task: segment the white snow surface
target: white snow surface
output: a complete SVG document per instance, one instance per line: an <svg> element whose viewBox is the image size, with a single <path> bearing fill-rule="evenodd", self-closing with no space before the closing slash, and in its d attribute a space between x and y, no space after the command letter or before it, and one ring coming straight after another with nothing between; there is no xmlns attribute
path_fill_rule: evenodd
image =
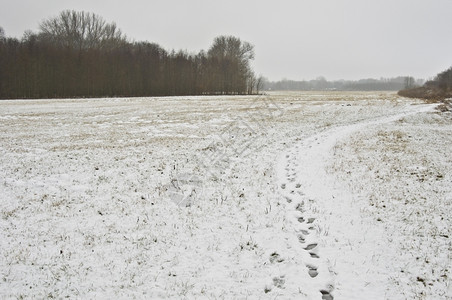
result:
<svg viewBox="0 0 452 300"><path fill-rule="evenodd" d="M127 99L19 100L0 102L0 298L33 298L256 299L452 299L452 231L452 113L435 110L436 105L399 97L393 93L375 92L311 92L307 93L274 93L264 96L131 98Z"/></svg>

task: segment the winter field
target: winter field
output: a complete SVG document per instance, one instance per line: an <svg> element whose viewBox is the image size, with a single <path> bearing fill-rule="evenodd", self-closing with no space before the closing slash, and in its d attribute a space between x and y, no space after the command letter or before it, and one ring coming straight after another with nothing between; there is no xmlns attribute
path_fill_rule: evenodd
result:
<svg viewBox="0 0 452 300"><path fill-rule="evenodd" d="M154 98L0 101L0 298L163 299L452 299L452 112L440 112L435 105L398 97L393 93L311 92L235 97L178 97Z"/></svg>

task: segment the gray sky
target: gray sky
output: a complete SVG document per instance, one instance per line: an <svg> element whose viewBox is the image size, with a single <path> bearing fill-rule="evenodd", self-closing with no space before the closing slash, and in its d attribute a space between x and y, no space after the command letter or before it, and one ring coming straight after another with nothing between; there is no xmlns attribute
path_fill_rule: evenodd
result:
<svg viewBox="0 0 452 300"><path fill-rule="evenodd" d="M0 24L5 30L7 36L21 37L26 29L37 31L39 22L46 18L57 15L61 10L70 9L89 11L100 15L110 22L114 21L129 38L139 41L145 40L157 43L166 49L183 49L193 53L209 47L216 35L234 35L255 45L256 58L253 64L256 72L274 80L285 78L297 80L308 79L324 76L329 80L392 77L400 75L409 75L419 78L428 78L452 66L452 0L382 0L378 1L356 0L282 0L278 1L256 0L169 0L163 1L141 0L118 1L114 0L0 0Z"/></svg>

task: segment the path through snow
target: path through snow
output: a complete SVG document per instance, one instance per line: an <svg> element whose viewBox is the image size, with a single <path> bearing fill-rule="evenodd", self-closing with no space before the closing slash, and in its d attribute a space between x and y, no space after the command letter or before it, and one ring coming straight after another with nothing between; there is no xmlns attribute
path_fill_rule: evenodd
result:
<svg viewBox="0 0 452 300"><path fill-rule="evenodd" d="M387 290L380 288L386 285L389 275L387 265L397 258L397 253L386 242L384 228L371 219L366 219L360 212L360 207L354 195L336 182L332 174L328 173L327 168L333 157L334 148L337 142L348 138L353 134L369 127L393 122L410 115L432 111L436 105L410 105L405 111L389 116L363 121L349 125L335 127L309 137L301 141L281 156L278 165L278 176L281 193L292 207L292 218L296 224L298 238L304 249L309 252L311 259L306 265L308 274L312 277L313 283L320 291L323 299L386 299L390 296Z"/></svg>
<svg viewBox="0 0 452 300"><path fill-rule="evenodd" d="M178 97L118 99L71 99L3 101L0 112L0 298L75 298L218 299L435 299L450 299L452 228L449 218L452 213L452 160L448 152L452 143L452 119L450 113L429 113L432 106L412 105L421 102L398 97L395 93L355 92L286 92L262 97Z"/></svg>

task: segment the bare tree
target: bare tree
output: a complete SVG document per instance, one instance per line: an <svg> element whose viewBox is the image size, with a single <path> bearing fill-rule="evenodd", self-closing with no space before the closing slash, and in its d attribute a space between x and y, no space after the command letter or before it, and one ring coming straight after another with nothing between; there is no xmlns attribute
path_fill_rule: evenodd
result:
<svg viewBox="0 0 452 300"><path fill-rule="evenodd" d="M5 38L5 32L3 28L3 27L0 26L0 40L4 40Z"/></svg>
<svg viewBox="0 0 452 300"><path fill-rule="evenodd" d="M257 79L256 84L256 93L259 94L263 87L265 79L261 74Z"/></svg>
<svg viewBox="0 0 452 300"><path fill-rule="evenodd" d="M117 27L115 23L108 23L101 17L93 13L82 12L78 12L71 10L65 10L56 17L50 18L41 22L40 27L42 37L58 45L80 50L82 49L103 48L110 48L115 47L126 41L126 37L122 33Z"/></svg>
<svg viewBox="0 0 452 300"><path fill-rule="evenodd" d="M247 93L252 95L255 88L257 79L254 73L255 72L250 71L248 74L247 85Z"/></svg>
<svg viewBox="0 0 452 300"><path fill-rule="evenodd" d="M251 69L250 62L254 57L254 48L249 42L242 42L239 38L231 36L220 36L215 39L213 44L207 53L212 65L217 69L213 72L217 74L216 79L215 88L217 92L229 94L234 93L249 93L249 85Z"/></svg>
<svg viewBox="0 0 452 300"><path fill-rule="evenodd" d="M408 76L404 78L404 81L405 89L409 89L414 87L415 85L415 79L413 77L409 76Z"/></svg>

